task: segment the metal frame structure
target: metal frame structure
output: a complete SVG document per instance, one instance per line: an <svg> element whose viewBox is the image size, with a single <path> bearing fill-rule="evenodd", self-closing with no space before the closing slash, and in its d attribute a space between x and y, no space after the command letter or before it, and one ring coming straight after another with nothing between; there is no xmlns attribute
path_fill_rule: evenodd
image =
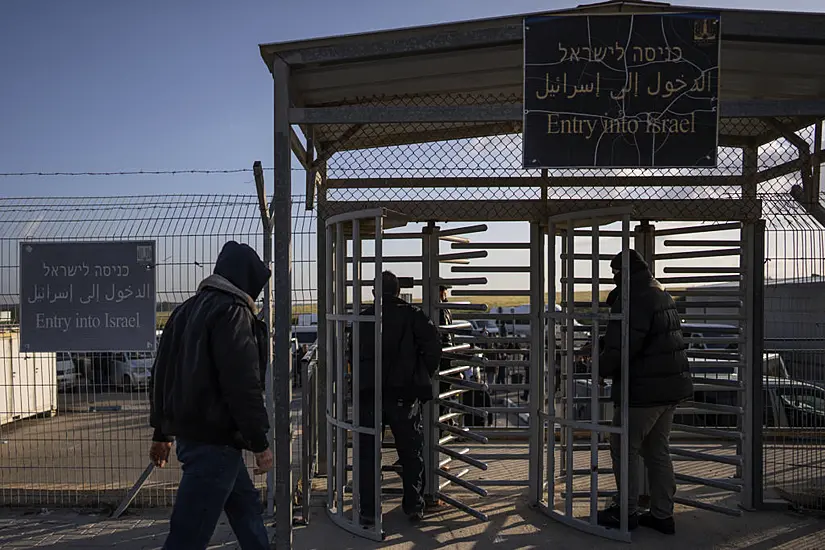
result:
<svg viewBox="0 0 825 550"><path fill-rule="evenodd" d="M380 33L261 46L261 54L275 79L275 190L273 220L288 219L292 154L307 171L307 207L314 207L317 198L319 220L365 209L384 208L405 214L411 222L452 221L526 221L535 224L572 211L591 211L618 206L633 206L635 221L700 221L744 224L748 251L743 260L748 269L756 269L760 242L758 226L762 211L757 191L760 182L799 173L803 182L791 194L816 220L825 221L825 212L819 204L818 166L825 160L820 147L810 148L795 132L825 118L825 78L810 68L825 65L825 14L716 10L722 14L722 55L727 59L722 74L720 145L742 149L742 173L722 176L644 176L559 174L512 178L328 178L328 162L337 152L423 142L517 133L521 126L521 16ZM288 323L276 322L274 346L276 475L276 548L291 546L291 441L288 421L290 354L277 351L289 349ZM680 200L569 200L548 198L547 188L643 186L723 185L741 188L740 197ZM518 200L328 200L327 193L344 189L429 188L533 187L542 189L542 199ZM289 230L275 226L274 296L290 296ZM665 4L613 1L554 12L560 14L642 13L677 10ZM796 145L799 157L760 171L757 148L781 137ZM745 331L752 342L759 336L758 276L748 281ZM753 406L744 423L757 428L759 375L752 370L748 395ZM329 388L330 358L321 352L318 372L321 392ZM275 300L275 321L290 318L289 299ZM474 104L466 98L474 94L501 97L502 101ZM415 123L437 124L438 134L409 130ZM745 454L757 451L758 439L753 435L740 446ZM330 300L328 290L320 289L318 310L323 312ZM325 320L319 319L321 342L331 342ZM529 432L534 450L543 436L534 425ZM759 343L752 343L747 352L748 361L758 360ZM318 258L319 275L332 269L329 258ZM318 250L330 247L326 232L318 231ZM319 434L319 454L326 457L329 438ZM542 302L535 284L531 284L531 305ZM424 303L431 314L438 310L430 293ZM758 494L751 491L744 502L759 506ZM756 462L743 475L761 476ZM542 388L537 376L531 378L531 392ZM319 470L330 474L331 465L320 459ZM541 470L541 464L530 463L533 477ZM533 485L530 499L535 500L541 491ZM540 312L534 309L529 318L538 323ZM368 130L381 124L380 137ZM530 361L534 369L539 360L533 352ZM531 414L538 414L537 404L530 404ZM296 133L299 129L306 138L304 145ZM534 337L534 351L543 348ZM330 399L319 394L320 404Z"/></svg>

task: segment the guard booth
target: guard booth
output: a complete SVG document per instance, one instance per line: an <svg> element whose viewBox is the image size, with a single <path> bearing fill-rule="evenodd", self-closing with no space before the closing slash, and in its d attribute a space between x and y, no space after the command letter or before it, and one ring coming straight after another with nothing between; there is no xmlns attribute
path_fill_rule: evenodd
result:
<svg viewBox="0 0 825 550"><path fill-rule="evenodd" d="M678 480L677 504L733 515L762 506L762 285L765 248L763 214L764 182L799 177L781 196L824 221L813 165L821 162L821 128L813 146L798 135L825 116L821 77L810 74L810 66L825 66L821 29L808 14L719 10L689 11L664 4L610 2L547 13L260 47L276 82L276 184L290 190L292 154L307 172L307 207L318 210L318 259L320 344L319 378L325 381L326 435L319 439L319 473L329 478L328 511L341 526L365 536L380 539L381 521L365 527L352 512L359 476L354 439L376 436L375 428L361 426L347 379L346 324L356 321L380 270L393 265L398 276L409 277L422 308L433 319L448 308L454 320L438 329L454 336L434 386L439 397L425 409L427 492L482 521L488 517L484 497L502 486L523 486L531 503L555 520L602 537L630 541L626 518L618 530L596 526L595 511L625 489L616 485L607 442L618 440L622 484L628 479L627 432L613 424L609 388L600 386L598 359L581 366L581 345L589 341L595 350L608 321L626 325L631 303L619 314L610 314L603 297L613 286L608 261L634 247L677 301L691 303L682 323L703 325L686 339L697 397L680 408L673 430L671 453ZM382 467L374 471L376 506L399 490L389 437L369 450ZM464 321L507 322L513 329L496 337L472 330ZM764 145L785 139L795 157L772 163ZM530 304L516 312L490 308L502 297L520 297ZM461 398L464 394L525 395L509 403ZM520 238L497 239L501 221L519 225ZM472 367L522 373L523 377L474 376ZM527 478L515 481L499 464L526 466ZM502 415L517 416L518 426L488 423ZM736 419L723 426L703 419L720 413ZM439 301L438 285L452 285L450 302ZM503 251L523 254L517 259L489 260ZM506 437L508 450L484 451ZM387 243L401 243L407 248L387 254ZM492 276L513 275L506 283L490 284ZM276 262L275 273L286 276L288 264ZM513 344L505 350L485 348L484 344ZM627 418L627 403L620 403L619 417Z"/></svg>

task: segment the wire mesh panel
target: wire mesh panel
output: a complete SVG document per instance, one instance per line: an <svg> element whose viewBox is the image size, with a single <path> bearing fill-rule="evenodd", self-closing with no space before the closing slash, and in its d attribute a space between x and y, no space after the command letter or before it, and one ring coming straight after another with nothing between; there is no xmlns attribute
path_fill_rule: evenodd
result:
<svg viewBox="0 0 825 550"><path fill-rule="evenodd" d="M154 354L129 352L20 354L18 350L19 243L28 240L67 242L154 239L157 247L157 328L160 332L172 310L195 292L198 283L210 273L222 245L230 240L248 243L262 256L263 235L257 197L228 195L196 196L178 196L0 199L0 394L0 505L97 506L116 505L146 469L150 442L148 378ZM170 506L181 474L175 457L165 469L153 471L133 505ZM311 300L315 282L297 271L296 292L307 302ZM295 222L297 243L315 228L299 216ZM313 263L314 250L299 247L296 255ZM262 489L265 479L257 475L254 482Z"/></svg>

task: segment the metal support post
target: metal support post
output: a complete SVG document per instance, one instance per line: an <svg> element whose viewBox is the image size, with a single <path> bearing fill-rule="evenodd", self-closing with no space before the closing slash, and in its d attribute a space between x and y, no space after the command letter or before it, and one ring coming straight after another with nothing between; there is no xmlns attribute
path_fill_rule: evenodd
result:
<svg viewBox="0 0 825 550"><path fill-rule="evenodd" d="M316 354L317 360L315 376L317 378L314 417L315 421L314 434L317 444L317 474L323 476L328 474L327 451L327 423L326 419L328 394L327 389L328 364L327 359L327 333L328 329L326 316L329 298L326 283L327 271L334 267L327 263L327 234L325 221L326 188L321 184L317 190L318 213L316 226L317 250L317 276L318 286L317 301L318 331L318 349Z"/></svg>
<svg viewBox="0 0 825 550"><path fill-rule="evenodd" d="M438 228L431 221L422 231L422 310L437 326L439 310L434 305L438 300L437 284L439 275L438 260L439 249ZM436 425L439 412L439 406L435 400L430 400L423 408L423 419L425 442L424 456L425 462L425 497L434 499L438 491L438 476L436 471L438 467L438 448L439 430ZM434 396L439 394L439 383L436 379L433 383Z"/></svg>
<svg viewBox="0 0 825 550"><path fill-rule="evenodd" d="M751 371L744 373L747 380L747 393L744 419L743 472L742 478L744 482L741 497L742 507L746 509L760 508L764 506L764 462L762 434L764 422L763 361L764 297L765 220L759 220L744 226L746 248L746 293L745 298L746 312L746 346L748 351L745 364Z"/></svg>
<svg viewBox="0 0 825 550"><path fill-rule="evenodd" d="M642 220L635 230L634 237L634 247L636 251L640 253L645 261L648 265L652 274L656 277L655 262L655 226L651 225L648 220ZM639 461L638 467L639 493L640 503L645 505L649 502L650 491L648 473L647 467L643 461Z"/></svg>
<svg viewBox="0 0 825 550"><path fill-rule="evenodd" d="M292 302L291 287L291 218L291 142L289 117L289 66L277 58L273 63L272 71L274 79L274 193L270 210L275 230L273 273L274 289L274 312L275 316L273 362L274 368L275 494L275 521L276 528L274 549L290 549L292 544L292 523L293 519L292 500L292 431L290 413L292 393L292 354L290 350L291 306Z"/></svg>
<svg viewBox="0 0 825 550"><path fill-rule="evenodd" d="M543 411L544 397L544 380L545 374L544 353L545 327L544 282L544 235L541 225L537 222L530 223L530 315L531 335L529 365L530 382L529 421L530 438L529 443L529 503L537 505L540 501L543 482L544 452L544 423L539 411Z"/></svg>

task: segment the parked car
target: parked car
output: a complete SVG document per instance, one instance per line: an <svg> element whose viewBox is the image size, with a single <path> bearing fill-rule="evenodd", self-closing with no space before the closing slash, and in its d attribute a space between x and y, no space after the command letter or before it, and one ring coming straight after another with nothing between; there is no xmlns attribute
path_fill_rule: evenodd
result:
<svg viewBox="0 0 825 550"><path fill-rule="evenodd" d="M62 352L57 352L56 357L56 376L57 390L63 392L70 391L78 386L81 378L80 374L70 353Z"/></svg>
<svg viewBox="0 0 825 550"><path fill-rule="evenodd" d="M109 373L109 379L111 383L125 389L133 390L148 389L151 376L151 371L154 360L154 354L149 352L122 352L114 354L110 364Z"/></svg>

